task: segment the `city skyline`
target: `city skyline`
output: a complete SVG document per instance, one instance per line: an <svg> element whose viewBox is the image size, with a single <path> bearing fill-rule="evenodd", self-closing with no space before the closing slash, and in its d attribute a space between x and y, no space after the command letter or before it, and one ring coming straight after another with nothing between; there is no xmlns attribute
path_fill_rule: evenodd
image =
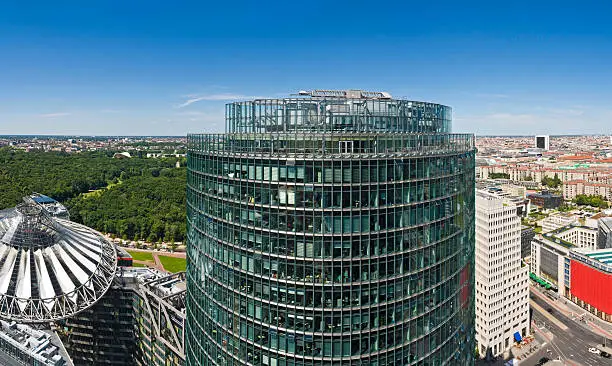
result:
<svg viewBox="0 0 612 366"><path fill-rule="evenodd" d="M605 15L610 5L582 3L574 8L550 2L535 4L520 1L501 6L483 3L393 4L383 7L369 3L331 4L312 2L308 7L236 4L231 12L222 4L185 4L181 6L105 3L84 9L71 3L53 4L4 5L0 17L1 84L0 95L0 134L111 135L184 135L194 131L222 132L224 103L261 97L275 98L305 89L355 89L388 91L394 97L435 102L453 106L454 131L480 135L611 134L612 109L606 104L612 95L606 87L612 79L606 63L612 49Z"/></svg>

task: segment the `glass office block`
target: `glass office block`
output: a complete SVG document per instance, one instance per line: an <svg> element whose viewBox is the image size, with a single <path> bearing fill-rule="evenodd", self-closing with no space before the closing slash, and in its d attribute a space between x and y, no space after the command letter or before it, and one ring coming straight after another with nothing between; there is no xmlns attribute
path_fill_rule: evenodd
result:
<svg viewBox="0 0 612 366"><path fill-rule="evenodd" d="M473 363L474 335L474 140L472 135L450 133L451 108L429 103L371 97L351 98L329 95L231 103L226 106L226 134L188 135L188 239L186 356L188 365L461 365Z"/></svg>

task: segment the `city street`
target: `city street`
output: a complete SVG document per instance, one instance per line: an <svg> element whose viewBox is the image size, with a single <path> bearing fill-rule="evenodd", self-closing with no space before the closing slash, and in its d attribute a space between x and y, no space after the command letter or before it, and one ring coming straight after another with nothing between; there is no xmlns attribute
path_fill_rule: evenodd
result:
<svg viewBox="0 0 612 366"><path fill-rule="evenodd" d="M540 350L526 360L519 364L530 366L536 364L541 357L547 357L553 360L561 359L567 365L580 365L585 366L612 365L612 360L603 358L597 354L589 353L589 347L596 347L600 346L603 338L595 334L576 322L557 311L549 304L537 295L533 295L533 300L538 306L532 306L533 311L532 324L535 324L534 329L536 336L543 345ZM568 329L563 330L559 323Z"/></svg>

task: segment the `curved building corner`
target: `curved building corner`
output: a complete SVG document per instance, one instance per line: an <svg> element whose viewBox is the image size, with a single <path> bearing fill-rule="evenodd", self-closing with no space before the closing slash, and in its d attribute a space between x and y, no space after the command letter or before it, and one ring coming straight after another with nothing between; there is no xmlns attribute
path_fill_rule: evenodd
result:
<svg viewBox="0 0 612 366"><path fill-rule="evenodd" d="M187 202L188 242L186 352L186 365L267 365L271 366L358 365L473 365L474 341L474 135L450 133L451 108L437 104L394 99L386 93L353 91L304 91L293 97L231 103L226 106L226 134L189 134Z"/></svg>

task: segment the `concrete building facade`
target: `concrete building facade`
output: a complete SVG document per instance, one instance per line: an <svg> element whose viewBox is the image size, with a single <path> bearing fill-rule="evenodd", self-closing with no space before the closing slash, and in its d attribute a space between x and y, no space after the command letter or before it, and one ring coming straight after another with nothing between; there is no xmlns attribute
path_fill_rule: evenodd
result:
<svg viewBox="0 0 612 366"><path fill-rule="evenodd" d="M586 226L574 225L568 225L570 226L563 227L550 232L554 236L561 239L571 243L579 248L585 248L591 250L595 250L597 247L598 232L597 229L591 228Z"/></svg>
<svg viewBox="0 0 612 366"><path fill-rule="evenodd" d="M566 274L566 259L574 245L558 238L537 236L532 242L532 251L530 261L530 271L538 277L545 280L554 286L559 295L567 296L569 292L569 270Z"/></svg>
<svg viewBox="0 0 612 366"><path fill-rule="evenodd" d="M531 254L531 242L535 235L535 231L533 227L529 226L521 226L521 258L528 258Z"/></svg>
<svg viewBox="0 0 612 366"><path fill-rule="evenodd" d="M538 221L538 225L542 227L542 233L547 233L569 225L576 224L578 223L578 216L574 215L570 213L565 213L561 212L552 214L542 220Z"/></svg>
<svg viewBox="0 0 612 366"><path fill-rule="evenodd" d="M612 201L612 184L610 183L597 182L581 180L574 180L563 183L563 193L564 199L569 200L573 200L579 195L595 195L604 197L607 201Z"/></svg>
<svg viewBox="0 0 612 366"><path fill-rule="evenodd" d="M598 236L597 243L598 241L597 248L600 249L605 249L612 248L612 217L608 217L598 220Z"/></svg>
<svg viewBox="0 0 612 366"><path fill-rule="evenodd" d="M533 205L537 206L542 209L553 209L557 208L563 204L563 197L560 195L554 194L547 191L543 191L540 193L533 193L528 195L527 197Z"/></svg>
<svg viewBox="0 0 612 366"><path fill-rule="evenodd" d="M476 196L476 336L478 351L483 355L489 352L493 355L499 355L512 346L517 332L523 337L530 333L529 312L528 267L523 265L521 251L521 223L516 211L516 207L504 205L502 199L486 192L477 191Z"/></svg>

